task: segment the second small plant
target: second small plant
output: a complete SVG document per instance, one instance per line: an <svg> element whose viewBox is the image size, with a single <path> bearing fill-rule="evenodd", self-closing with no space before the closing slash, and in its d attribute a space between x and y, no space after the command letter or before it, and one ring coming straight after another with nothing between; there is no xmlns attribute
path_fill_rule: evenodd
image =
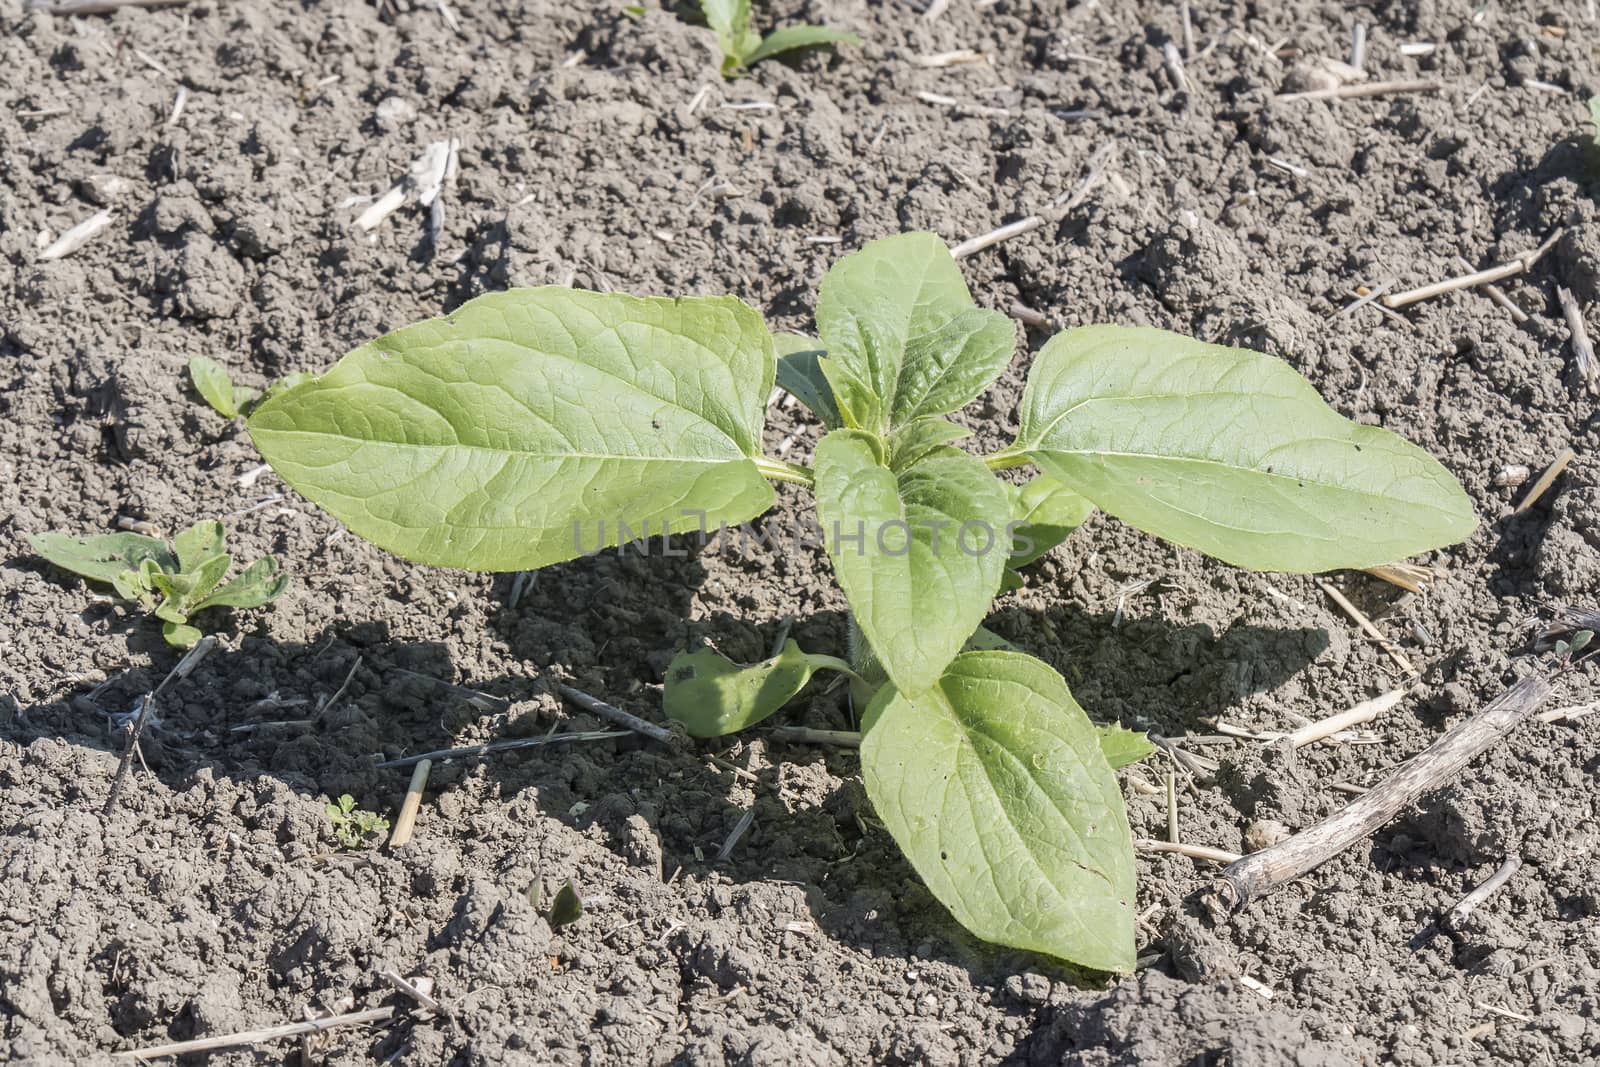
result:
<svg viewBox="0 0 1600 1067"><path fill-rule="evenodd" d="M163 621L163 636L170 645L189 648L203 636L201 630L190 623L191 616L214 607L252 608L264 605L284 592L289 578L279 572L277 560L269 555L252 563L230 581L223 583L233 559L225 550L225 531L219 521L200 521L178 535L172 545L159 538L129 532L80 537L54 532L31 536L30 543L36 553L54 565L91 580L110 584L120 598L137 603Z"/></svg>
<svg viewBox="0 0 1600 1067"><path fill-rule="evenodd" d="M751 0L700 0L701 9L714 32L722 55L721 74L730 78L761 61L787 51L833 44L860 45L860 40L854 33L815 25L798 25L779 28L764 36L754 28Z"/></svg>

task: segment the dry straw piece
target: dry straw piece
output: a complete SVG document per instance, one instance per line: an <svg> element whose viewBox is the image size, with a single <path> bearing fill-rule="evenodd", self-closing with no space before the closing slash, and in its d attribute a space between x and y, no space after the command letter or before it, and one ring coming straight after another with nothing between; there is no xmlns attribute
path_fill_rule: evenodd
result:
<svg viewBox="0 0 1600 1067"><path fill-rule="evenodd" d="M1545 493L1575 457L1575 453L1570 447L1562 451L1534 484L1529 489L1512 513L1522 514L1532 507Z"/></svg>
<svg viewBox="0 0 1600 1067"><path fill-rule="evenodd" d="M417 763L413 773L390 839L389 848L396 849L405 846L410 842L423 795L432 765L431 760L424 758Z"/></svg>

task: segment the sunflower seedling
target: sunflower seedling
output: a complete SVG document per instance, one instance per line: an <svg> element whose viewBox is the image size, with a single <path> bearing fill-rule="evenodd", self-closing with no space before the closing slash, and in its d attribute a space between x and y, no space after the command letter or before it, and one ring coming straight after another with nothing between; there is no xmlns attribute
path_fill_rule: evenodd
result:
<svg viewBox="0 0 1600 1067"><path fill-rule="evenodd" d="M34 552L56 566L93 581L110 584L120 599L136 602L162 621L165 641L178 648L191 648L203 634L188 621L192 615L213 607L250 608L261 606L281 594L289 583L272 556L261 558L224 585L233 558L224 551L225 533L221 523L209 520L199 522L177 535L173 543L132 532L79 537L53 532L31 536L30 543Z"/></svg>
<svg viewBox="0 0 1600 1067"><path fill-rule="evenodd" d="M1053 336L1033 358L1014 443L983 457L953 446L969 432L946 418L984 393L1014 357L1017 327L1003 314L977 307L948 248L933 234L906 234L875 242L833 264L815 304L818 339L771 334L757 311L730 297L641 298L552 287L494 293L356 348L321 378L268 396L248 419L256 447L287 482L378 546L421 563L490 571L526 571L624 543L748 523L775 503L774 482L814 488L817 536L852 610L850 659L813 655L788 642L771 659L744 669L709 651L681 656L667 671L666 709L694 735L714 735L754 725L796 695L816 671L848 672L862 707L862 777L878 816L937 899L978 937L1114 972L1134 968L1134 855L1115 768L1150 751L1143 736L1093 724L1049 664L1008 646L980 626L1016 566L1049 549L1096 507L1145 531L1246 568L1302 572L1381 565L1464 539L1477 524L1468 497L1438 461L1390 432L1343 419L1283 360L1152 329L1089 325ZM826 430L808 467L762 454L766 401L775 381L808 405ZM1018 487L996 472L1031 465L1041 473Z"/></svg>
<svg viewBox="0 0 1600 1067"><path fill-rule="evenodd" d="M792 50L834 44L860 45L860 40L854 33L813 25L801 25L779 28L763 37L753 26L753 15L750 0L700 0L702 12L715 34L722 55L721 74L729 78L765 59Z"/></svg>

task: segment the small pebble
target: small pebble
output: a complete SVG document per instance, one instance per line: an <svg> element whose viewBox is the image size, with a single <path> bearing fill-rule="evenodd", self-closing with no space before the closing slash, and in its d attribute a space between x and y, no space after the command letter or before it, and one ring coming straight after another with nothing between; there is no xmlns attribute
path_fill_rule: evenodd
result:
<svg viewBox="0 0 1600 1067"><path fill-rule="evenodd" d="M381 101L376 107L374 118L379 127L387 131L392 131L414 120L417 116L417 108L403 97L391 96Z"/></svg>
<svg viewBox="0 0 1600 1067"><path fill-rule="evenodd" d="M1263 819L1252 822L1245 830L1243 835L1244 845L1247 852L1257 852L1286 840L1293 832L1279 820Z"/></svg>
<svg viewBox="0 0 1600 1067"><path fill-rule="evenodd" d="M1517 487L1526 482L1531 475L1531 471L1528 466L1519 464L1506 464L1494 475L1493 484L1498 487Z"/></svg>

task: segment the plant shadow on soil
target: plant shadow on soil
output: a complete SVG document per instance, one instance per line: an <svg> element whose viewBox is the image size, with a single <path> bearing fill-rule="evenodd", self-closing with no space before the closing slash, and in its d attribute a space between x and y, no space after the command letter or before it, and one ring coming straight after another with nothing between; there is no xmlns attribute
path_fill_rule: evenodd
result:
<svg viewBox="0 0 1600 1067"><path fill-rule="evenodd" d="M446 642L396 640L383 622L329 626L307 643L281 643L245 633L236 650L217 650L162 697L158 722L140 745L150 770L175 792L187 789L202 771L248 785L267 775L314 802L279 828L279 844L303 856L333 851L321 815L322 798L352 793L361 807L383 811L397 803L411 771L374 767L374 752L393 758L461 745L563 730L613 729L608 723L542 695L538 675L558 678L653 720L661 717L654 691L603 674L612 653L573 633L568 603L604 613L618 663L645 664L658 680L671 653L704 640L741 662L765 656L780 622L717 612L686 627L692 595L706 575L697 560L637 561L611 553L546 569L518 606L509 605L512 575L495 579L489 625L529 673L482 678L454 659ZM781 713L743 734L669 749L634 737L553 745L433 765L427 804L464 789L510 801L530 790L536 810L582 833L597 832L619 858L704 880L719 875L736 884L779 881L800 887L818 927L831 937L869 950L944 959L988 980L1025 969L1085 980L1056 961L982 944L962 931L933 900L885 833L871 821L852 751L781 745L767 736L781 722L849 730L856 726L842 687L829 693L825 675ZM1205 625L1176 625L1157 618L1079 612L1064 604L1043 612L1007 606L990 618L990 628L1061 669L1092 719L1171 734L1208 728L1200 721L1289 680L1328 645L1322 630L1237 626L1220 635ZM104 724L161 681L179 653L164 652L157 625L141 617L118 617L132 650L150 654L153 666L130 669L98 688L83 682L46 704L22 709L11 733L21 744L46 736L120 755L122 733ZM846 619L835 610L796 619L791 636L816 652L842 649ZM649 607L641 613L608 597L618 576L646 563L653 568ZM748 810L755 819L724 862L714 857ZM529 862L553 886L566 876L559 856ZM767 747L755 770L729 770L758 740ZM486 711L457 682L494 699ZM88 722L105 725L98 737L83 729Z"/></svg>

